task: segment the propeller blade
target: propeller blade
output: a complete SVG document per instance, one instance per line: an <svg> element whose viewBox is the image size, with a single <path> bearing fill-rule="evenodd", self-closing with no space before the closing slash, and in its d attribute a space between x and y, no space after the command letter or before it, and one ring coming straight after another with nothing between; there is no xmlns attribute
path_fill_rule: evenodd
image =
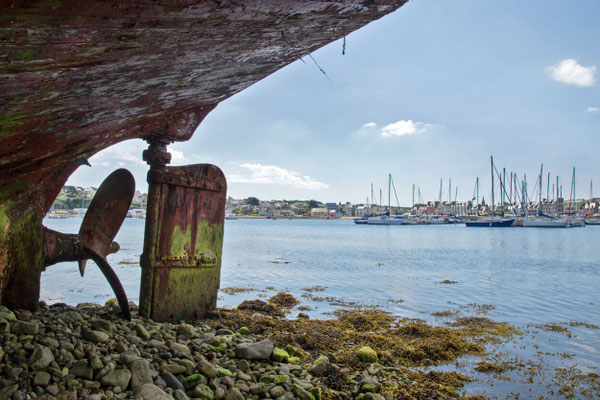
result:
<svg viewBox="0 0 600 400"><path fill-rule="evenodd" d="M85 276L84 275L85 270L87 262L87 260L83 259L85 260L78 260L79 270L81 277Z"/></svg>
<svg viewBox="0 0 600 400"><path fill-rule="evenodd" d="M89 253L91 258L97 265L109 283L117 299L122 312L127 320L130 320L131 318L127 296L121 283L113 269L108 263L106 259L92 249L86 249Z"/></svg>
<svg viewBox="0 0 600 400"><path fill-rule="evenodd" d="M113 172L103 181L91 202L84 217L79 233L85 247L92 250L104 258L111 252L111 245L122 224L125 219L135 192L135 181L131 173L125 169L118 169ZM86 261L79 261L79 270L83 277Z"/></svg>

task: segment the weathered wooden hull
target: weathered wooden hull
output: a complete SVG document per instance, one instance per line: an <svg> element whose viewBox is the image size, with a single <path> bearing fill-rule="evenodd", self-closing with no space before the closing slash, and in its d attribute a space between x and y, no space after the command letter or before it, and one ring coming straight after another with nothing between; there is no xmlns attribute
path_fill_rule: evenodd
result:
<svg viewBox="0 0 600 400"><path fill-rule="evenodd" d="M41 262L42 219L65 182L78 166L78 159L86 159L101 150L126 139L158 137L172 141L188 140L207 114L220 102L301 57L397 9L408 0L359 1L355 0L318 1L235 0L229 1L170 0L139 2L127 0L11 0L0 2L0 298L10 306L34 308L37 303Z"/></svg>

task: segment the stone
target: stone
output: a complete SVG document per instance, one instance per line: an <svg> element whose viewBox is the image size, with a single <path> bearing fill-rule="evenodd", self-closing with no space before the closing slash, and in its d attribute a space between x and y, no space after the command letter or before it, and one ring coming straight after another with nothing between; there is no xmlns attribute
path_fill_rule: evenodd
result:
<svg viewBox="0 0 600 400"><path fill-rule="evenodd" d="M300 400L315 400L314 396L309 392L297 384L292 385L292 390L295 396Z"/></svg>
<svg viewBox="0 0 600 400"><path fill-rule="evenodd" d="M308 392L314 396L315 400L321 400L322 398L322 392L320 387L314 387L308 390ZM383 400L385 400L384 398Z"/></svg>
<svg viewBox="0 0 600 400"><path fill-rule="evenodd" d="M246 372L250 370L250 365L248 361L243 359L239 361L238 360L237 366L238 370L243 371L241 372Z"/></svg>
<svg viewBox="0 0 600 400"><path fill-rule="evenodd" d="M178 336L184 336L188 338L189 339L193 338L195 335L195 330L193 326L192 325L183 323L184 324L179 324L176 329L176 332Z"/></svg>
<svg viewBox="0 0 600 400"><path fill-rule="evenodd" d="M182 359L177 361L178 363L179 364L184 366L186 370L185 371L186 374L188 375L192 374L196 367L196 363L193 362L193 361L186 359Z"/></svg>
<svg viewBox="0 0 600 400"><path fill-rule="evenodd" d="M183 385L189 388L192 388L198 385L206 384L208 381L206 377L204 375L200 374L192 374L185 379L185 384Z"/></svg>
<svg viewBox="0 0 600 400"><path fill-rule="evenodd" d="M136 352L134 351L124 351L126 352L121 353L119 358L120 358L121 363L128 365L130 364L134 361L140 358Z"/></svg>
<svg viewBox="0 0 600 400"><path fill-rule="evenodd" d="M278 348L274 348L273 353L272 351L271 359L278 362L286 362L290 356L288 352L282 349Z"/></svg>
<svg viewBox="0 0 600 400"><path fill-rule="evenodd" d="M68 323L80 323L84 321L83 317L82 316L79 312L73 311L65 311L65 312L58 314L59 319Z"/></svg>
<svg viewBox="0 0 600 400"><path fill-rule="evenodd" d="M93 378L93 370L91 367L84 365L78 365L76 364L71 368L69 372L75 376L83 379L90 380Z"/></svg>
<svg viewBox="0 0 600 400"><path fill-rule="evenodd" d="M37 323L28 321L16 321L11 324L11 329L12 333L18 334L31 335L36 335L39 331L39 326Z"/></svg>
<svg viewBox="0 0 600 400"><path fill-rule="evenodd" d="M15 321L16 319L16 317L14 313L6 307L0 305L0 318L3 318L8 321Z"/></svg>
<svg viewBox="0 0 600 400"><path fill-rule="evenodd" d="M1 317L0 318L0 333L6 333L10 332L10 322L5 319Z"/></svg>
<svg viewBox="0 0 600 400"><path fill-rule="evenodd" d="M173 395L175 399L176 400L190 400L185 391L179 389L175 391Z"/></svg>
<svg viewBox="0 0 600 400"><path fill-rule="evenodd" d="M377 361L378 357L377 358L377 354L371 347L367 346L364 346L357 351L357 355L360 360L364 362L372 363Z"/></svg>
<svg viewBox="0 0 600 400"><path fill-rule="evenodd" d="M58 400L77 400L77 392L72 390L64 390L57 393L56 398Z"/></svg>
<svg viewBox="0 0 600 400"><path fill-rule="evenodd" d="M40 386L45 387L49 384L51 377L51 375L47 372L43 371L40 371L36 373L36 374L33 382L35 386Z"/></svg>
<svg viewBox="0 0 600 400"><path fill-rule="evenodd" d="M217 400L221 400L225 398L226 393L225 389L221 387L217 387L214 392L214 399Z"/></svg>
<svg viewBox="0 0 600 400"><path fill-rule="evenodd" d="M107 320L101 319L93 321L93 326L98 329L100 329L112 336L114 332L114 324L111 322Z"/></svg>
<svg viewBox="0 0 600 400"><path fill-rule="evenodd" d="M135 392L134 400L174 400L174 398L163 391L162 389L155 385L151 384L144 384Z"/></svg>
<svg viewBox="0 0 600 400"><path fill-rule="evenodd" d="M243 326L244 327L241 327L235 332L241 335L248 335L249 333L249 329L247 327Z"/></svg>
<svg viewBox="0 0 600 400"><path fill-rule="evenodd" d="M32 369L37 370L42 370L47 369L50 365L55 359L53 354L51 350L47 347L41 346L37 346L34 350L30 358L29 357L28 363Z"/></svg>
<svg viewBox="0 0 600 400"><path fill-rule="evenodd" d="M14 385L9 385L1 389L0 390L0 399L10 399L14 393L18 390L19 386L18 384L12 384Z"/></svg>
<svg viewBox="0 0 600 400"><path fill-rule="evenodd" d="M164 370L174 375L176 375L181 374L186 372L186 367L182 365L176 364L167 364L162 367Z"/></svg>
<svg viewBox="0 0 600 400"><path fill-rule="evenodd" d="M167 386L173 389L173 390L182 389L180 390L185 390L185 388L182 383L179 379L169 372L163 370L160 375L164 380L166 382Z"/></svg>
<svg viewBox="0 0 600 400"><path fill-rule="evenodd" d="M131 379L132 373L128 369L122 368L124 369L115 369L111 370L99 380L103 385L112 387L117 386L121 388L122 390L126 390L128 386Z"/></svg>
<svg viewBox="0 0 600 400"><path fill-rule="evenodd" d="M256 343L244 343L240 344L235 347L235 353L236 357L248 360L265 360L269 359L272 353L274 348L274 344L270 340L266 339Z"/></svg>
<svg viewBox="0 0 600 400"><path fill-rule="evenodd" d="M109 334L106 333L101 331L95 330L82 329L81 331L81 335L83 339L93 342L98 343L103 343L108 342L110 338Z"/></svg>
<svg viewBox="0 0 600 400"><path fill-rule="evenodd" d="M150 367L148 361L143 359L139 359L131 362L130 369L132 374L131 379L131 385L133 390L135 391L142 386L146 384L152 384L153 382L152 376L150 372Z"/></svg>
<svg viewBox="0 0 600 400"><path fill-rule="evenodd" d="M227 391L225 396L225 400L245 400L244 396L242 394L238 388L234 387L232 387Z"/></svg>
<svg viewBox="0 0 600 400"><path fill-rule="evenodd" d="M249 387L250 393L254 395L260 395L264 393L265 389L263 384L255 383L256 384L251 384Z"/></svg>
<svg viewBox="0 0 600 400"><path fill-rule="evenodd" d="M92 355L90 358L90 367L94 370L101 370L104 366L104 365L101 359L96 355Z"/></svg>
<svg viewBox="0 0 600 400"><path fill-rule="evenodd" d="M51 385L47 387L46 390L50 395L55 396L58 394L58 387L55 385Z"/></svg>
<svg viewBox="0 0 600 400"><path fill-rule="evenodd" d="M210 379L214 378L218 376L218 371L216 367L212 364L209 362L205 360L200 360L198 363L197 367L200 372L201 373Z"/></svg>
<svg viewBox="0 0 600 400"><path fill-rule="evenodd" d="M380 394L376 393L368 392L367 394L366 392L363 398L365 400L385 400L385 397Z"/></svg>
<svg viewBox="0 0 600 400"><path fill-rule="evenodd" d="M178 343L174 342L169 342L169 347L171 351L175 350L180 354L190 354L190 351L189 347L183 344Z"/></svg>
<svg viewBox="0 0 600 400"><path fill-rule="evenodd" d="M195 398L199 398L207 400L213 400L214 398L214 393L212 389L209 386L205 385L196 385L193 390L193 394Z"/></svg>
<svg viewBox="0 0 600 400"><path fill-rule="evenodd" d="M310 369L310 373L317 375L323 375L328 369L330 365L330 363L329 359L325 356L319 356L313 363Z"/></svg>
<svg viewBox="0 0 600 400"><path fill-rule="evenodd" d="M148 341L150 338L151 337L149 333L142 324L135 324L134 327L134 331L135 330L137 335L142 339L146 341Z"/></svg>
<svg viewBox="0 0 600 400"><path fill-rule="evenodd" d="M272 398L277 398L284 395L286 391L285 390L283 387L279 386L275 386L271 388L270 393L270 394Z"/></svg>
<svg viewBox="0 0 600 400"><path fill-rule="evenodd" d="M96 380L100 380L101 379L109 372L115 368L115 363L113 362L108 362L96 375Z"/></svg>
<svg viewBox="0 0 600 400"><path fill-rule="evenodd" d="M225 368L218 368L218 375L224 377L222 376L233 377L233 373L229 370Z"/></svg>

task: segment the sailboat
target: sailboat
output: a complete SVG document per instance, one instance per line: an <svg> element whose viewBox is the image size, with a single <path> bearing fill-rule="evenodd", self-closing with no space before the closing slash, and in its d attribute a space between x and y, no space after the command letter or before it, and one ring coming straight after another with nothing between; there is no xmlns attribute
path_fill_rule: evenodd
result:
<svg viewBox="0 0 600 400"><path fill-rule="evenodd" d="M503 216L497 216L495 212L494 191L494 169L493 156L490 157L491 163L491 169L492 199L491 206L493 215L484 217L473 221L466 221L465 224L468 227L512 227L516 219L512 218L506 218L502 215ZM502 203L502 213L504 213L504 206ZM504 197L502 195L502 200Z"/></svg>
<svg viewBox="0 0 600 400"><path fill-rule="evenodd" d="M391 215L391 195L392 177L389 173L388 186L388 209L386 212L373 216L369 216L361 218L355 219L353 223L357 224L380 225L413 225L417 222L413 220L400 215Z"/></svg>

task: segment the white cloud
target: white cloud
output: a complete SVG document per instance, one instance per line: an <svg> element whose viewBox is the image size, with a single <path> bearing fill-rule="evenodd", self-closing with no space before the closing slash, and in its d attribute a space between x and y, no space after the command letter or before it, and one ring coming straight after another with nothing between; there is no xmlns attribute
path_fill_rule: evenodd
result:
<svg viewBox="0 0 600 400"><path fill-rule="evenodd" d="M142 153L145 148L147 148L147 144L141 140L131 140L122 142L107 148L92 156L89 161L92 166L98 164L102 166L117 165L122 167L132 165L147 166L142 157Z"/></svg>
<svg viewBox="0 0 600 400"><path fill-rule="evenodd" d="M555 81L580 87L590 87L595 85L595 80L596 66L585 67L579 64L576 59L565 59L557 64L547 68L546 70L551 79Z"/></svg>
<svg viewBox="0 0 600 400"><path fill-rule="evenodd" d="M172 148L168 149L168 151L171 155L171 163L174 164L182 164L187 163L189 162L187 157L186 157L182 151L176 150Z"/></svg>
<svg viewBox="0 0 600 400"><path fill-rule="evenodd" d="M276 166L246 163L239 166L244 170L239 173L228 174L227 178L229 182L242 183L258 183L267 184L288 185L304 189L325 189L330 188L328 184L316 180L308 176L302 176L299 172L291 171Z"/></svg>
<svg viewBox="0 0 600 400"><path fill-rule="evenodd" d="M380 135L383 137L392 137L425 133L430 125L422 122L414 122L411 120L401 120L394 123L387 125L381 129Z"/></svg>
<svg viewBox="0 0 600 400"><path fill-rule="evenodd" d="M361 127L361 129L374 128L378 125L374 122L369 122L365 124Z"/></svg>
<svg viewBox="0 0 600 400"><path fill-rule="evenodd" d="M600 111L600 107L588 107L586 110L586 112L591 113L599 113Z"/></svg>

